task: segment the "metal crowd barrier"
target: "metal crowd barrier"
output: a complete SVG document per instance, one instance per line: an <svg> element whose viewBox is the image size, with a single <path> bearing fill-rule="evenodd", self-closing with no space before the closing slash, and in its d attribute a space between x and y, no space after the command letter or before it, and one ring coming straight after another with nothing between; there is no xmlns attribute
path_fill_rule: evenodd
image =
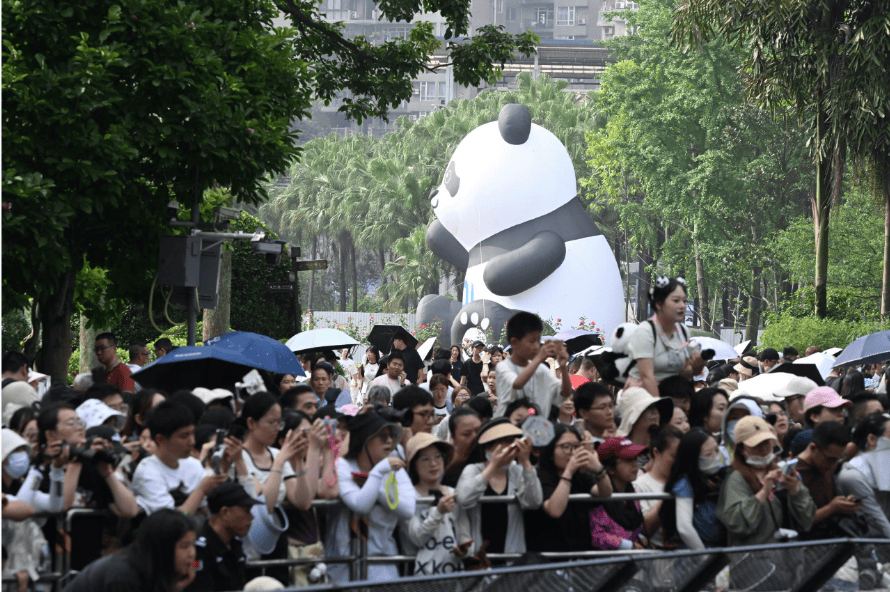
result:
<svg viewBox="0 0 890 592"><path fill-rule="evenodd" d="M415 557L403 555L376 557L368 556L367 541L350 530L351 544L349 556L266 560L248 562L247 568L259 568L263 574L267 568L316 564L349 564L350 583L342 586L318 585L314 589L372 592L375 587L386 586L387 592L478 592L612 592L683 592L715 588L715 578L729 567L729 590L752 592L816 592L855 556L858 563L877 549L884 562L884 572L890 570L890 539L842 539L823 541L777 543L772 545L685 551L621 550L559 553L549 552L534 554L542 559L572 561L520 567L505 567L431 577L408 577L384 583L367 581L367 567L373 563L411 563ZM38 584L50 584L53 591L59 591L78 571L71 569L71 551L62 543L62 555L54 558L51 572L41 574ZM603 499L584 494L570 494L571 502L589 502L672 499L668 493L622 493ZM108 511L73 508L61 516L66 532L71 532L73 520L80 516L105 516ZM515 496L483 496L480 503L517 503ZM488 554L491 560L516 561L528 559L523 554ZM314 500L313 507L317 509L340 506L340 500ZM838 592L855 592L858 585L832 588ZM3 586L16 583L15 577L4 577ZM423 497L417 502L434 503L434 497ZM875 573L875 581L881 581L884 573Z"/></svg>

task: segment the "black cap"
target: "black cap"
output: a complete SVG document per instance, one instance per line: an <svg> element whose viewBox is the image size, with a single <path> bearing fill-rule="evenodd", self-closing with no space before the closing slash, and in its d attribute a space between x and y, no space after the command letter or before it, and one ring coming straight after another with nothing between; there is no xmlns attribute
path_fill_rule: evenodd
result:
<svg viewBox="0 0 890 592"><path fill-rule="evenodd" d="M794 347L788 346L790 347L785 347L783 350L782 357L784 358L788 358L794 356L799 356L799 352Z"/></svg>
<svg viewBox="0 0 890 592"><path fill-rule="evenodd" d="M770 348L766 348L760 352L759 359L761 361L765 361L769 360L774 361L778 361L780 357L776 349Z"/></svg>
<svg viewBox="0 0 890 592"><path fill-rule="evenodd" d="M207 497L207 503L211 514L217 514L223 507L240 506L250 507L256 505L261 505L263 502L250 497L241 485L235 482L226 482L219 485L210 492Z"/></svg>
<svg viewBox="0 0 890 592"><path fill-rule="evenodd" d="M473 342L472 347L473 348L475 348L479 346L483 346L483 348L485 344L481 340L477 340Z"/></svg>

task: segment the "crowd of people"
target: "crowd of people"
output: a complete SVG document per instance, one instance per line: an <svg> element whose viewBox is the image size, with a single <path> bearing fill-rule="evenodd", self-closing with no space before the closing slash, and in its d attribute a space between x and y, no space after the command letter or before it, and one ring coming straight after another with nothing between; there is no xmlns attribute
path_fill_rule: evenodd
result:
<svg viewBox="0 0 890 592"><path fill-rule="evenodd" d="M562 341L542 340L543 324L536 315L519 311L506 324L506 347L472 343L465 359L459 347L436 350L427 362L398 338L386 355L370 346L361 365L332 351L300 356L307 376L280 375L266 391L243 397L225 389L163 390L138 386L115 354L116 338L100 334L95 348L103 369L77 379L74 388L53 387L39 400L28 380L28 359L13 350L3 355L2 507L4 575L14 575L18 590L26 590L67 548L75 575L65 591L217 591L344 583L349 579L353 536L366 538L369 556L409 555L413 562L371 562L366 577L377 582L415 575L434 575L539 560L539 553L631 549L700 549L853 536L890 539L890 419L886 389L890 367L879 364L841 370L819 388L804 379L791 382L782 395L764 399L746 394L744 381L798 355L791 347L709 364L685 342L686 285L680 278L659 278L650 295L656 315L629 338L632 367L623 388L604 383L589 356L570 357ZM548 444L535 447L528 425L546 417L553 430ZM875 555L857 556L861 584L877 577ZM315 560L266 568L264 577L250 561L291 558ZM78 507L99 510L61 521L53 516ZM614 496L634 492L672 495L637 501ZM148 347L136 343L130 360L148 362ZM483 496L513 497L513 503L481 503ZM172 343L154 344L158 357L172 350ZM312 505L318 498L340 503ZM571 494L590 494L580 502Z"/></svg>

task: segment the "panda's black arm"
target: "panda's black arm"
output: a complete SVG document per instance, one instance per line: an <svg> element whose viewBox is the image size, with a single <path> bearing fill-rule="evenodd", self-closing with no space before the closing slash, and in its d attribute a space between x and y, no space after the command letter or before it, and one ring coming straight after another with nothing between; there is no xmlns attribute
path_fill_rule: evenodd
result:
<svg viewBox="0 0 890 592"><path fill-rule="evenodd" d="M459 269L466 270L468 266L469 254L456 238L441 224L439 220L434 220L427 230L426 237L427 244L433 253Z"/></svg>
<svg viewBox="0 0 890 592"><path fill-rule="evenodd" d="M490 292L500 296L510 296L518 294L538 284L555 271L565 259L566 249L564 240L557 234L551 231L543 231L534 235L531 240L521 247L490 260L483 273L483 279Z"/></svg>

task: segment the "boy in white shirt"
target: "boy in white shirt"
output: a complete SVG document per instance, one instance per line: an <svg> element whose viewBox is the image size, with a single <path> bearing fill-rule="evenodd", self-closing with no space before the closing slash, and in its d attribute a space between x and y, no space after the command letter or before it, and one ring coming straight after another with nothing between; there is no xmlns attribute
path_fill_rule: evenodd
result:
<svg viewBox="0 0 890 592"><path fill-rule="evenodd" d="M148 514L162 508L176 508L186 514L193 514L204 505L206 495L227 478L225 474L207 475L200 462L190 455L195 443L193 414L184 404L174 401L166 401L154 407L145 422L157 446L155 454L140 462L134 474L131 488L138 504Z"/></svg>
<svg viewBox="0 0 890 592"><path fill-rule="evenodd" d="M539 316L526 312L517 312L507 323L506 329L508 340L512 349L512 358L502 360L497 366L496 379L496 389L498 402L494 417L503 416L509 404L518 399L526 398L537 404L547 414L552 405L560 405L563 399L572 395L572 388L568 372L564 371L559 379L552 374L547 366L541 364L549 357L556 357L560 367L564 367L568 360L568 353L562 341L551 340L542 345L540 343L543 324Z"/></svg>

